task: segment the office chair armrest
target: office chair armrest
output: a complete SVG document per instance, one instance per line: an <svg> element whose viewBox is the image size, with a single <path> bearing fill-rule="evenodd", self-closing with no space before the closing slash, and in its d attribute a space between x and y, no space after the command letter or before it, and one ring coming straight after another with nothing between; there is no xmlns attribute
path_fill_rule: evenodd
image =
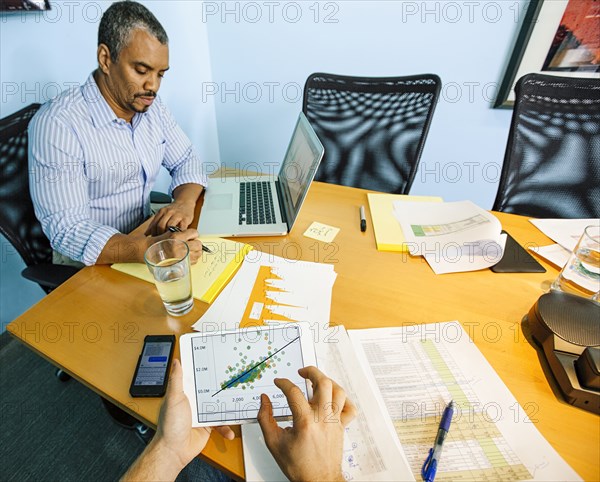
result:
<svg viewBox="0 0 600 482"><path fill-rule="evenodd" d="M73 266L49 264L40 264L25 268L21 273L23 277L37 283L44 288L53 289L57 287L69 278L79 271L79 269Z"/></svg>
<svg viewBox="0 0 600 482"><path fill-rule="evenodd" d="M150 195L150 200L151 204L169 204L172 202L172 198L168 194L157 191L152 191Z"/></svg>

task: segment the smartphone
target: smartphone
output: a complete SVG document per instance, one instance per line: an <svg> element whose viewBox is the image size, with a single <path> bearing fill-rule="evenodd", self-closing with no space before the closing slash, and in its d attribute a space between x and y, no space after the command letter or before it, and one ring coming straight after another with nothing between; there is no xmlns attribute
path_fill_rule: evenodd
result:
<svg viewBox="0 0 600 482"><path fill-rule="evenodd" d="M149 335L145 337L142 351L139 357L129 392L132 397L161 397L165 394L168 381L168 374L172 359L175 342L175 335Z"/></svg>

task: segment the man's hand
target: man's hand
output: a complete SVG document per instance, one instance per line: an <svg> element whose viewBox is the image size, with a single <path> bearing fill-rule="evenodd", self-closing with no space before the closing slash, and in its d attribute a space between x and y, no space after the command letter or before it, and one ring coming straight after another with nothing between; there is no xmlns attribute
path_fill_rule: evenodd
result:
<svg viewBox="0 0 600 482"><path fill-rule="evenodd" d="M152 243L165 239L178 239L186 242L188 246L189 250L190 263L194 264L202 257L202 244L198 237L198 233L196 229L188 229L181 232L173 232L175 233L168 232L161 236L158 236L154 238L150 238Z"/></svg>
<svg viewBox="0 0 600 482"><path fill-rule="evenodd" d="M192 418L189 400L183 391L182 369L179 360L174 359L165 400L162 405L159 417L157 432L152 442L161 447L161 449L170 452L180 463L183 469L189 462L203 450L209 438L212 429L210 427L192 428ZM230 440L234 438L234 434L230 427L225 426L215 428L222 436Z"/></svg>
<svg viewBox="0 0 600 482"><path fill-rule="evenodd" d="M356 409L353 403L347 398L343 389L316 368L311 366L299 370L299 374L312 382L314 391L312 400L307 401L299 388L288 379L275 379L276 386L282 390L286 397L292 412L293 426L284 430L277 425L273 417L272 404L266 395L261 395L261 405L258 418L267 446L285 475L291 480L342 480L341 465L343 447L344 429L356 415Z"/></svg>
<svg viewBox="0 0 600 482"><path fill-rule="evenodd" d="M159 241L167 239L178 239L186 242L189 248L190 263L194 264L202 257L202 244L198 237L198 232L194 229L188 229L181 232L172 233L168 232L158 236L148 237L135 232L127 235L123 234L117 234L110 238L97 259L96 264L127 263L132 262L145 263L144 256L145 252L149 246Z"/></svg>
<svg viewBox="0 0 600 482"><path fill-rule="evenodd" d="M150 223L145 233L147 235L157 236L166 232L169 226L176 226L185 231L194 219L195 202L175 201L159 210Z"/></svg>
<svg viewBox="0 0 600 482"><path fill-rule="evenodd" d="M169 226L175 226L183 230L187 229L193 221L195 209L197 201L203 190L202 185L189 183L178 186L173 192L174 202L159 210L154 217L147 229L145 234L155 236L165 233Z"/></svg>
<svg viewBox="0 0 600 482"><path fill-rule="evenodd" d="M158 422L157 433L141 455L130 468L121 480L128 481L174 480L182 469L203 450L210 436L212 428L192 428L192 418L190 404L183 390L182 369L179 360L174 359L165 398L162 405ZM227 426L214 428L225 438L230 440L234 438L234 432Z"/></svg>

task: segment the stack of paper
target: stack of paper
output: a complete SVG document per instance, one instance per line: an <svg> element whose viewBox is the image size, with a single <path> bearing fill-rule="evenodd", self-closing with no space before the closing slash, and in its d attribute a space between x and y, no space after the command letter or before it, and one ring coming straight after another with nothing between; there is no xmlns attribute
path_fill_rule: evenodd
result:
<svg viewBox="0 0 600 482"><path fill-rule="evenodd" d="M578 476L536 429L535 418L529 419L528 411L521 407L459 323L452 322L390 328L352 330L348 332L360 364L366 369L372 390L380 391L414 475L419 481L421 467L435 439L444 407L453 399L456 407L438 468L436 480L488 480L501 481L524 480L580 480Z"/></svg>
<svg viewBox="0 0 600 482"><path fill-rule="evenodd" d="M200 260L191 267L193 297L207 303L211 303L241 264L246 254L253 249L250 245L245 244L220 238L214 238L200 237L201 242L210 249L211 253L203 252ZM116 263L110 266L114 269L154 284L153 276L149 271L146 265L141 263Z"/></svg>
<svg viewBox="0 0 600 482"><path fill-rule="evenodd" d="M571 253L575 248L579 239L587 226L600 224L600 219L530 219L530 222L546 235L557 243L553 245L529 247L530 250L541 256L561 269L566 265Z"/></svg>
<svg viewBox="0 0 600 482"><path fill-rule="evenodd" d="M436 274L472 271L488 268L499 262L502 258L507 235L501 233L501 224L493 215L469 201L443 203L425 202L394 201L394 214L402 229L410 255L422 255Z"/></svg>
<svg viewBox="0 0 600 482"><path fill-rule="evenodd" d="M257 251L253 251L247 255L237 274L207 311L193 327L196 331L215 330L216 326L220 330L282 322L299 321L308 322L317 329L324 329L328 327L330 312L332 288L337 275L331 265L294 260L289 260Z"/></svg>
<svg viewBox="0 0 600 482"><path fill-rule="evenodd" d="M598 226L600 223L600 219L592 219L530 219L530 222L546 235L564 248L570 252L574 250L578 242L586 227L590 225L594 225Z"/></svg>

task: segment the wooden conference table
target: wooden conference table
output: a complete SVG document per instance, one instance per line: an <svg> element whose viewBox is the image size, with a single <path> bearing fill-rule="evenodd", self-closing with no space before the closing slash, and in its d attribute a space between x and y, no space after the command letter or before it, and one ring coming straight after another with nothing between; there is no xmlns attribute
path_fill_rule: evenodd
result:
<svg viewBox="0 0 600 482"><path fill-rule="evenodd" d="M370 216L367 208L367 232L360 232L358 210L360 205L368 206L367 191L314 182L292 234L285 237L244 239L258 249L289 258L334 264L338 276L333 289L331 324L344 324L348 329L398 326L453 320L462 322L476 344L544 436L570 465L586 480L600 480L600 420L597 416L566 404L555 395L542 369L535 350L526 339L520 325L522 318L557 275L557 269L544 262L547 272L542 274L495 274L489 270L436 276L424 260L403 254L377 251ZM90 388L150 425L156 425L161 399L132 399L127 392L145 334L180 334L191 331L190 326L206 311L207 305L197 301L192 312L180 318L167 316L154 286L103 265L84 269L10 324L8 330L28 346ZM225 441L214 433L202 455L210 462L238 478L245 477L241 440ZM523 246L551 244L550 240L528 222L528 218L494 212L508 232ZM302 235L313 220L342 228L333 243L328 245Z"/></svg>

